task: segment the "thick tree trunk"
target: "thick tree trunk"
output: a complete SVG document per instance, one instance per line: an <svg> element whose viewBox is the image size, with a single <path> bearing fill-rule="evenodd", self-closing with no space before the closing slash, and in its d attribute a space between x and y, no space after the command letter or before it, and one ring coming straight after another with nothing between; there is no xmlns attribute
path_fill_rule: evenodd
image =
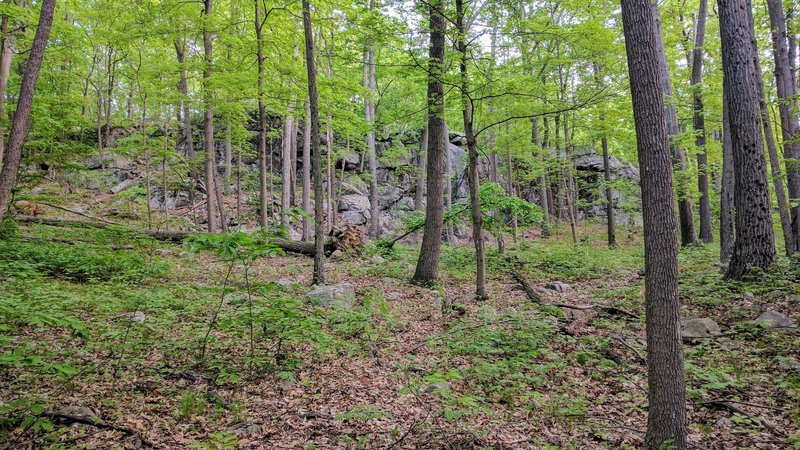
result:
<svg viewBox="0 0 800 450"><path fill-rule="evenodd" d="M699 207L700 219L700 228L699 239L706 244L713 241L709 185L708 178L708 163L706 143L706 134L704 118L704 108L702 94L702 77L706 18L707 14L707 0L700 0L695 32L695 37L692 61L691 84L693 92L693 127L696 135L695 142L698 154L698 188L700 195Z"/></svg>
<svg viewBox="0 0 800 450"><path fill-rule="evenodd" d="M212 11L212 0L204 0L204 14L203 34L205 65L203 72L204 104L205 102L204 125L205 165L205 182L207 201L207 207L208 233L216 232L214 211L215 195L215 188L214 157L215 159L213 112L213 97L211 92L210 79L212 75L213 49L213 36L209 29Z"/></svg>
<svg viewBox="0 0 800 450"><path fill-rule="evenodd" d="M775 261L775 255L772 216L760 122L755 40L750 0L718 0L724 79L724 86L726 90L732 141L735 181L734 199L736 235L732 257L726 274L727 278L740 279L754 268L767 268Z"/></svg>
<svg viewBox="0 0 800 450"><path fill-rule="evenodd" d="M696 244L697 240L688 189L686 182L681 176L687 169L687 161L684 151L675 141L680 131L677 115L677 111L672 101L673 95L662 34L660 14L657 3L652 3L652 12L655 20L658 57L657 61L659 70L666 111L668 132L670 136L674 164L678 181L677 183L678 205L680 224L681 241L684 246Z"/></svg>
<svg viewBox="0 0 800 450"><path fill-rule="evenodd" d="M55 6L55 0L42 0L39 20L32 45L25 68L15 113L13 119L4 161L0 175L0 222L2 222L9 204L11 192L16 182L20 165L24 141L29 126L31 109L37 80L52 24Z"/></svg>
<svg viewBox="0 0 800 450"><path fill-rule="evenodd" d="M645 248L645 276L648 400L648 425L645 440L645 447L652 450L667 447L682 450L687 447L686 407L682 342L680 337L678 283L678 247L676 239L676 223L670 154L670 140L658 61L661 44L657 25L650 0L622 0L622 13L637 141L639 164L643 167L641 183Z"/></svg>
<svg viewBox="0 0 800 450"><path fill-rule="evenodd" d="M792 50L789 46L788 29L781 0L768 0L767 3L772 31L772 40L775 63L775 76L779 105L784 154L788 179L789 198L795 202L800 201L800 166L798 162L800 158L800 144L794 142L800 132L800 122L798 122L798 111L796 98L797 90L792 65L794 58L790 58ZM787 248L787 253L791 254L800 249L800 206L796 206L791 210L792 222L793 245L791 249Z"/></svg>
<svg viewBox="0 0 800 450"><path fill-rule="evenodd" d="M473 231L472 235L476 253L476 299L481 300L487 298L485 282L485 254L484 249L482 215L479 196L480 180L478 169L478 150L473 128L473 103L470 93L470 85L468 71L469 58L466 45L467 33L464 22L465 17L464 0L456 0L457 28L457 45L460 55L460 68L462 107L465 134L467 142L468 158L467 174L469 187L470 205Z"/></svg>
<svg viewBox="0 0 800 450"><path fill-rule="evenodd" d="M438 275L444 212L444 178L446 143L444 116L444 90L441 78L443 74L445 47L445 20L441 12L442 0L431 0L429 7L429 22L430 32L428 90L427 98L428 106L428 128L429 138L427 168L427 189L426 218L421 249L415 272L412 281L421 284L433 284L437 279Z"/></svg>
<svg viewBox="0 0 800 450"><path fill-rule="evenodd" d="M723 155L722 170L722 186L720 194L720 261L722 265L727 266L730 260L733 250L733 245L735 236L734 231L734 186L733 153L730 124L729 119L727 97L723 89L723 125L722 148Z"/></svg>
<svg viewBox="0 0 800 450"><path fill-rule="evenodd" d="M312 162L313 166L315 213L315 246L313 280L314 284L322 285L325 281L324 274L324 225L323 194L320 145L319 115L317 85L316 78L317 74L314 55L315 51L310 6L308 0L302 0L307 75L308 81L308 93L311 117Z"/></svg>

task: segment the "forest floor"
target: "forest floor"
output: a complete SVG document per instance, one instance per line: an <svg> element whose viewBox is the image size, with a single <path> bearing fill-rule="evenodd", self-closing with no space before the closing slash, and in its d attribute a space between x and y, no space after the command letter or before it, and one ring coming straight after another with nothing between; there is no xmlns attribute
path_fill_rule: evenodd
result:
<svg viewBox="0 0 800 450"><path fill-rule="evenodd" d="M545 239L533 234L510 246L505 255L489 252L489 301L475 301L472 296L474 255L470 245L443 247L441 283L432 290L410 285L417 249L405 245L382 257L375 246L336 257L327 264L328 284L350 282L358 293L354 307L326 309L307 301L313 260L302 256L261 257L248 266L227 263L210 251L192 252L187 247L133 238L119 229L91 230L8 223L3 230L0 251L0 448L191 448L328 449L332 448L413 449L637 448L642 444L647 409L641 236L633 230L621 230L619 248L607 249L600 225L581 225L582 242L574 246L562 230ZM783 260L771 272L749 282L723 282L717 262L718 247L710 245L680 251L682 316L711 318L721 326L722 335L685 343L690 440L694 448L798 448L800 444L800 335L796 328L770 329L752 322L764 309L778 311L800 323L800 269L797 261ZM531 301L508 272L512 260L545 296L546 304ZM545 287L554 280L568 285L564 293ZM557 307L552 303L595 307L588 309Z"/></svg>

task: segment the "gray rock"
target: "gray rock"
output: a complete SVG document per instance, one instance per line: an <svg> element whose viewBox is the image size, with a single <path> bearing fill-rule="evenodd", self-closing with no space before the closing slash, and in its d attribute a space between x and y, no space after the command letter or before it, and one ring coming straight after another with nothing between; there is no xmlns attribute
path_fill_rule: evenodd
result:
<svg viewBox="0 0 800 450"><path fill-rule="evenodd" d="M389 292L391 293L387 293L385 297L388 300L398 300L402 298L402 293L398 292Z"/></svg>
<svg viewBox="0 0 800 450"><path fill-rule="evenodd" d="M379 255L375 255L371 258L371 262L375 264L381 264L385 263L386 259Z"/></svg>
<svg viewBox="0 0 800 450"><path fill-rule="evenodd" d="M242 423L243 424L238 424L230 428L231 432L237 435L258 434L262 433L263 427L261 424L257 424L253 423L252 424Z"/></svg>
<svg viewBox="0 0 800 450"><path fill-rule="evenodd" d="M551 281L553 282L548 282L545 286L546 289L552 290L558 292L566 292L572 290L571 286L565 283L558 281Z"/></svg>
<svg viewBox="0 0 800 450"><path fill-rule="evenodd" d="M341 214L341 219L345 222L351 225L358 226L365 225L368 221L367 214L368 216L368 211L346 211Z"/></svg>
<svg viewBox="0 0 800 450"><path fill-rule="evenodd" d="M286 288L291 287L294 283L294 282L285 278L278 279L275 283L281 287Z"/></svg>
<svg viewBox="0 0 800 450"><path fill-rule="evenodd" d="M708 318L700 318L696 319L687 319L681 320L681 336L684 340L688 340L707 337L720 334L721 332L720 328L716 322Z"/></svg>
<svg viewBox="0 0 800 450"><path fill-rule="evenodd" d="M342 283L334 285L328 285L316 286L312 291L307 294L307 299L311 301L319 304L326 308L336 307L337 308L344 308L348 309L354 306L356 299L356 294L353 285L346 283Z"/></svg>
<svg viewBox="0 0 800 450"><path fill-rule="evenodd" d="M753 301L755 300L755 296L754 296L753 292L747 291L743 294L743 298L744 300Z"/></svg>
<svg viewBox="0 0 800 450"><path fill-rule="evenodd" d="M726 428L731 427L735 424L728 418L726 417L722 417L715 422L715 426L722 428Z"/></svg>
<svg viewBox="0 0 800 450"><path fill-rule="evenodd" d="M146 316L142 311L135 311L132 316L132 321L139 323L141 323L145 322L147 317Z"/></svg>
<svg viewBox="0 0 800 450"><path fill-rule="evenodd" d="M340 197L337 202L337 209L339 212L348 211L369 211L371 204L368 196L357 194L348 194Z"/></svg>
<svg viewBox="0 0 800 450"><path fill-rule="evenodd" d="M772 310L768 310L763 312L755 321L766 328L783 328L790 327L794 326L794 322L789 318L783 314Z"/></svg>
<svg viewBox="0 0 800 450"><path fill-rule="evenodd" d="M390 277L383 277L381 280L382 283L392 285L396 283L398 281L394 278Z"/></svg>
<svg viewBox="0 0 800 450"><path fill-rule="evenodd" d="M56 416L73 417L82 420L98 423L105 423L94 412L93 410L87 407L74 405L63 405L52 410L52 415Z"/></svg>
<svg viewBox="0 0 800 450"><path fill-rule="evenodd" d="M426 393L448 392L450 389L449 383L445 382L438 382L434 383L431 383L425 386L423 390Z"/></svg>

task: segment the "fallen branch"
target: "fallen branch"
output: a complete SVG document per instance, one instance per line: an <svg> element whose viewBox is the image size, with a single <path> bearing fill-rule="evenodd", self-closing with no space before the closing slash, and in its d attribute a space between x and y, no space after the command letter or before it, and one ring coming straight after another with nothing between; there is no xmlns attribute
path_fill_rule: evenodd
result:
<svg viewBox="0 0 800 450"><path fill-rule="evenodd" d="M777 436L786 437L784 433L778 430L761 417L754 416L739 408L733 405L731 401L724 399L716 400L707 401L702 403L703 406L714 406L726 409L734 413L739 414L762 425Z"/></svg>
<svg viewBox="0 0 800 450"><path fill-rule="evenodd" d="M55 418L71 423L79 423L93 426L98 428L120 432L135 437L140 440L142 444L146 445L152 448L158 448L157 446L142 436L140 432L131 428L108 423L104 422L100 419L94 420L85 418L56 411L51 411L43 414L44 417Z"/></svg>
<svg viewBox="0 0 800 450"><path fill-rule="evenodd" d="M94 217L84 213L76 211L60 206L40 201L37 201L37 203L53 208L57 209L74 214L94 220L101 221L99 222L104 222L110 225L117 225L117 223L110 221L106 219Z"/></svg>
<svg viewBox="0 0 800 450"><path fill-rule="evenodd" d="M49 238L50 241L58 243L62 243L70 245L74 245L76 243L82 243L97 244L91 241L79 239L70 240L66 239L58 238ZM104 246L113 250L133 250L135 247L129 244L105 244ZM20 240L21 239L28 241L40 241L48 238L43 238L31 236L20 236Z"/></svg>

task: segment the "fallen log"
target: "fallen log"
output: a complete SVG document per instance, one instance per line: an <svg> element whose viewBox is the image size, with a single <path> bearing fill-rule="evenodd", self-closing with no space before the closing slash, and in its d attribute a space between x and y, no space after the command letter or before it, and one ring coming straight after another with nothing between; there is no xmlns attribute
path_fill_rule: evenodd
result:
<svg viewBox="0 0 800 450"><path fill-rule="evenodd" d="M57 227L106 229L112 226L123 226L118 224L94 221L89 221L65 219L58 219L28 216L16 216L15 220L24 223L32 223ZM184 231L168 231L144 230L125 228L134 235L147 236L156 240L175 243L180 243L196 233ZM274 243L286 252L291 253L312 256L315 254L315 246L314 242L301 241L293 241L285 239L275 239ZM330 256L338 247L332 239L325 243L324 247L326 256Z"/></svg>

